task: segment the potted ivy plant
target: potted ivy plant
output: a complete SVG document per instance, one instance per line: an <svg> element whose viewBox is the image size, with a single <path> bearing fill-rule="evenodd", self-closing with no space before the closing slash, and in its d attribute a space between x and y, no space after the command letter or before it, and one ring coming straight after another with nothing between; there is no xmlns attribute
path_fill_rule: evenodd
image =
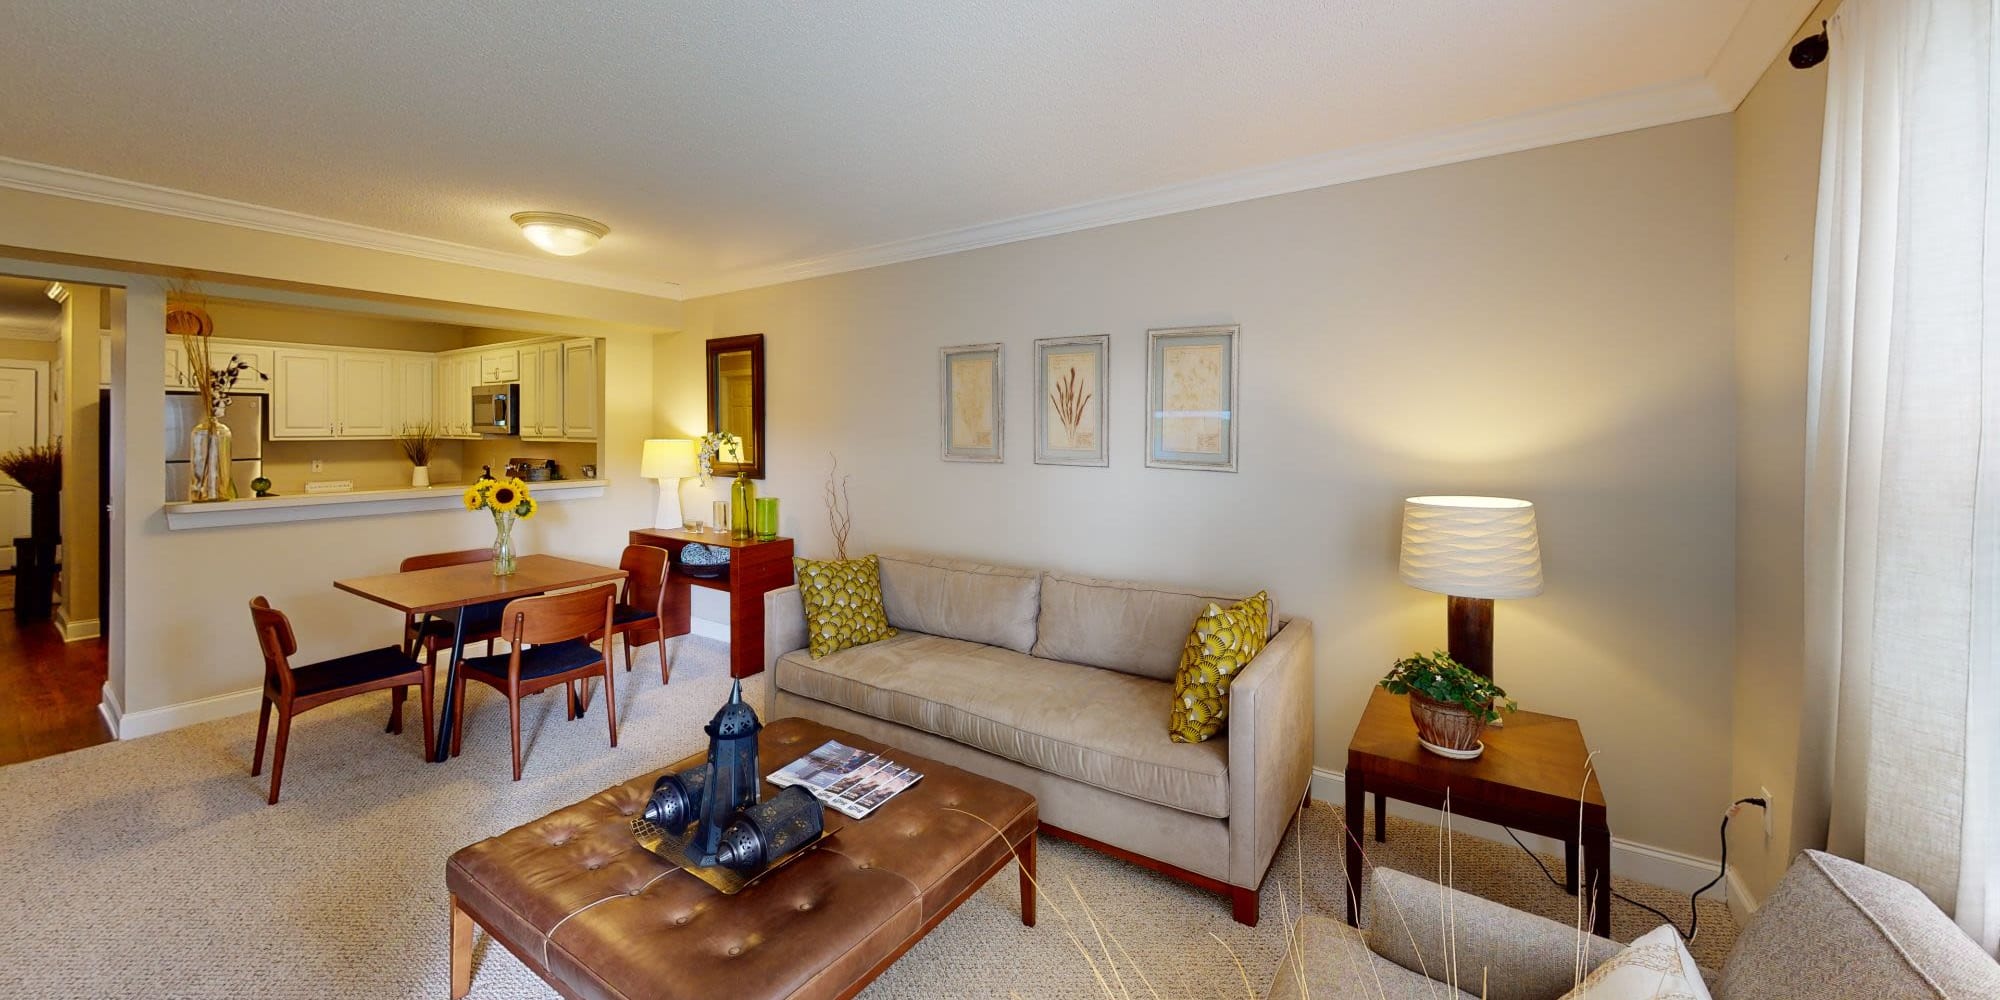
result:
<svg viewBox="0 0 2000 1000"><path fill-rule="evenodd" d="M1494 682L1459 663L1440 650L1427 655L1415 654L1398 661L1378 685L1391 693L1408 695L1411 713L1424 749L1452 759L1475 759L1484 749L1480 737L1486 725L1498 721L1500 708L1513 712L1518 707Z"/></svg>

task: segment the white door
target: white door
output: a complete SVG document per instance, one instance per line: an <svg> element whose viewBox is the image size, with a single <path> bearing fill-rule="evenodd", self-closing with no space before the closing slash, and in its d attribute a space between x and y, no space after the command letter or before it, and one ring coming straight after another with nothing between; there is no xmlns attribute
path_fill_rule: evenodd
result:
<svg viewBox="0 0 2000 1000"><path fill-rule="evenodd" d="M0 453L42 442L39 424L40 400L38 372L31 368L0 367ZM12 569L15 564L14 538L27 536L31 530L30 495L10 478L0 475L0 569Z"/></svg>
<svg viewBox="0 0 2000 1000"><path fill-rule="evenodd" d="M390 358L386 355L370 353L341 353L338 357L335 410L338 436L353 438L384 438L393 436L396 406Z"/></svg>
<svg viewBox="0 0 2000 1000"><path fill-rule="evenodd" d="M597 438L598 387L599 382L595 340L567 341L563 345L563 434L567 438L589 440Z"/></svg>
<svg viewBox="0 0 2000 1000"><path fill-rule="evenodd" d="M335 435L335 356L327 352L282 349L276 352L273 393L274 397L270 415L270 435L273 439L326 438Z"/></svg>

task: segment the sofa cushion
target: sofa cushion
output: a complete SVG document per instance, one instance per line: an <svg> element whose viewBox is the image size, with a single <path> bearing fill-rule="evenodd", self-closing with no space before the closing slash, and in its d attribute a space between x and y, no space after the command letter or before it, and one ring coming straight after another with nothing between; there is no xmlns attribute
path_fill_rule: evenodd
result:
<svg viewBox="0 0 2000 1000"><path fill-rule="evenodd" d="M888 622L896 628L976 642L1028 653L1035 645L1041 583L1040 571L1003 568L967 561L925 556L883 555L879 558L882 596Z"/></svg>
<svg viewBox="0 0 2000 1000"><path fill-rule="evenodd" d="M1335 919L1317 916L1300 917L1288 939L1288 947L1265 994L1266 1000L1474 1000L1471 996L1372 953L1363 942L1362 933ZM1234 995L1228 984L1217 984L1220 996Z"/></svg>
<svg viewBox="0 0 2000 1000"><path fill-rule="evenodd" d="M1563 1000L1712 1000L1698 966L1687 950L1675 926L1663 924L1631 942L1625 949L1593 970L1575 987L1561 996Z"/></svg>
<svg viewBox="0 0 2000 1000"><path fill-rule="evenodd" d="M1722 972L1720 1000L1751 1000L1764 997L1809 996L1817 1000L1865 1000L2000 997L2000 966L1918 889L1879 870L1817 851L1803 852L1740 935Z"/></svg>
<svg viewBox="0 0 2000 1000"><path fill-rule="evenodd" d="M945 737L1004 758L1131 797L1216 819L1228 814L1227 739L1184 745L1172 742L1159 723L1169 709L1171 685L1126 674L1040 659L1005 649L944 637L905 632L899 638L814 659L798 650L778 658L773 681L781 690Z"/></svg>
<svg viewBox="0 0 2000 1000"><path fill-rule="evenodd" d="M797 558L793 559L809 635L808 650L814 658L895 636L898 632L888 624L884 613L877 556L871 555L859 559L819 561Z"/></svg>
<svg viewBox="0 0 2000 1000"><path fill-rule="evenodd" d="M1226 596L1202 593L1188 589L1047 573L1042 577L1037 639L1031 651L1035 656L1093 666L1168 681L1175 676L1184 643L1197 617L1212 603L1228 606L1247 595ZM1271 623L1277 623L1275 606L1271 608Z"/></svg>
<svg viewBox="0 0 2000 1000"><path fill-rule="evenodd" d="M1447 893L1436 882L1375 864L1367 873L1367 944L1374 953L1406 970L1449 978L1454 967L1459 983L1485 984L1485 1000L1550 1000L1570 990L1576 981L1579 948L1585 949L1583 970L1587 972L1620 952L1620 945L1606 938L1579 934L1577 928L1454 889Z"/></svg>
<svg viewBox="0 0 2000 1000"><path fill-rule="evenodd" d="M1177 742L1200 743L1221 732L1228 714L1228 692L1234 676L1266 645L1269 608L1268 595L1263 591L1228 609L1212 603L1198 616L1185 644L1174 682L1174 699L1169 721L1170 737Z"/></svg>

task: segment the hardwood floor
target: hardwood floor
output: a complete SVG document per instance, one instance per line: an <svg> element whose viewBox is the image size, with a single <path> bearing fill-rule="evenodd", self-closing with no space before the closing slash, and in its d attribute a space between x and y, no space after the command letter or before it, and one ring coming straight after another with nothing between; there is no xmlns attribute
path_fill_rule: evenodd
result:
<svg viewBox="0 0 2000 1000"><path fill-rule="evenodd" d="M0 610L0 766L108 742L112 739L97 708L106 676L106 641L101 639L64 643L51 623L17 623L11 611Z"/></svg>

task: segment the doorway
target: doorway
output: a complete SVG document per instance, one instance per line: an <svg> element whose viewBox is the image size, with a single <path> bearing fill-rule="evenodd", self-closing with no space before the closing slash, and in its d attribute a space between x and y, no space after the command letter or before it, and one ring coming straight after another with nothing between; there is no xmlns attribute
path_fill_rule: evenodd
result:
<svg viewBox="0 0 2000 1000"><path fill-rule="evenodd" d="M0 765L107 742L111 736L97 707L106 677L107 650L102 628L99 570L103 536L97 515L107 465L99 449L101 357L113 316L113 289L0 275L0 456L35 446L53 446L61 458L60 473L27 485L40 489L42 516L36 516L36 494L0 472Z"/></svg>

